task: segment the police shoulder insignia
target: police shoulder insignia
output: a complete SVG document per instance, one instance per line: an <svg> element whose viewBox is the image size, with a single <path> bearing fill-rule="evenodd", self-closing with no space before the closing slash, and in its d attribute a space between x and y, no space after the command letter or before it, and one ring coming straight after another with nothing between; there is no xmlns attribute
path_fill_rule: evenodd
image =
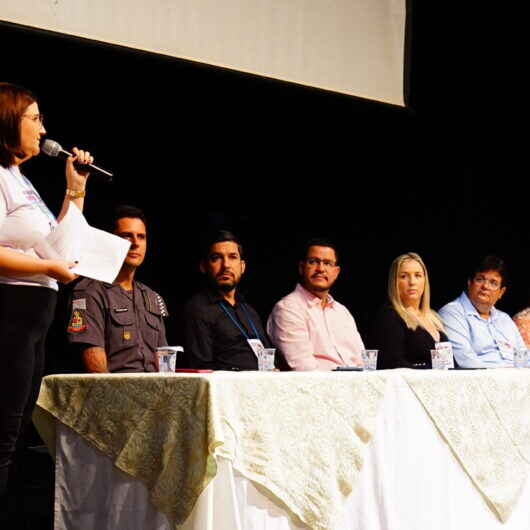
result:
<svg viewBox="0 0 530 530"><path fill-rule="evenodd" d="M87 329L85 322L81 313L82 312L78 310L74 310L72 313L71 319L67 329L70 332L76 333L81 332Z"/></svg>
<svg viewBox="0 0 530 530"><path fill-rule="evenodd" d="M160 315L161 313L162 317L166 317L169 315L168 312L167 307L163 299L160 295L156 294L157 302L160 311Z"/></svg>

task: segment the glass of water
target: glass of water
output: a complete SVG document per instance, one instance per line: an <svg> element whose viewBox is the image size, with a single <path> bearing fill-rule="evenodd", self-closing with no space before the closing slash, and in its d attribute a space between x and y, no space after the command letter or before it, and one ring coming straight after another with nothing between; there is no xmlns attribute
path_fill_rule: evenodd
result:
<svg viewBox="0 0 530 530"><path fill-rule="evenodd" d="M369 371L373 371L377 369L377 364L378 350L363 350L361 355L364 367L364 370Z"/></svg>
<svg viewBox="0 0 530 530"><path fill-rule="evenodd" d="M258 353L257 358L258 356L258 371L273 371L275 367L274 362L276 348L262 348Z"/></svg>
<svg viewBox="0 0 530 530"><path fill-rule="evenodd" d="M443 370L447 368L446 360L446 356L444 351L439 349L431 349L430 351L431 353L432 369Z"/></svg>
<svg viewBox="0 0 530 530"><path fill-rule="evenodd" d="M517 368L524 368L527 366L529 349L528 351L528 349L521 348L523 349L516 349L514 353L514 367Z"/></svg>

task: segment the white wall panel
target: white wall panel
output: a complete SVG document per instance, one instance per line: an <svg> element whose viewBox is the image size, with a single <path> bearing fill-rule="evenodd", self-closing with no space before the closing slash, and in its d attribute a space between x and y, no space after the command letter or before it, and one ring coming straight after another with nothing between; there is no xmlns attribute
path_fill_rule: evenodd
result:
<svg viewBox="0 0 530 530"><path fill-rule="evenodd" d="M0 7L0 20L203 62L391 103L403 105L403 71L405 16L405 0L2 0Z"/></svg>

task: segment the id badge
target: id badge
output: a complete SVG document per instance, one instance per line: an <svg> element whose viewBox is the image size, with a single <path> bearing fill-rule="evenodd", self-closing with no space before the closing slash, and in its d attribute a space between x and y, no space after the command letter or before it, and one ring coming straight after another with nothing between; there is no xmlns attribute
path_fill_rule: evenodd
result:
<svg viewBox="0 0 530 530"><path fill-rule="evenodd" d="M264 347L260 339L247 339L247 341L257 358L259 353L261 353L264 348Z"/></svg>
<svg viewBox="0 0 530 530"><path fill-rule="evenodd" d="M509 343L505 341L497 341L497 344L502 357L507 360L513 360L515 348Z"/></svg>

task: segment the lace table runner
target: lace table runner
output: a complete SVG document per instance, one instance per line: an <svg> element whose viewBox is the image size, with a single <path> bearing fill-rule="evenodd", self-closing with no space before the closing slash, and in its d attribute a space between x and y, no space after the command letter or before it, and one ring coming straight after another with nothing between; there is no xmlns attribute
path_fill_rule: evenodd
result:
<svg viewBox="0 0 530 530"><path fill-rule="evenodd" d="M399 371L422 404L436 427L444 438L460 463L488 504L502 522L507 521L520 496L530 469L530 371L510 369L473 371L421 371L403 370Z"/></svg>
<svg viewBox="0 0 530 530"><path fill-rule="evenodd" d="M112 459L117 468L146 483L152 503L176 525L185 521L202 491L215 475L217 455L230 459L236 469L285 507L293 518L313 529L338 529L345 498L351 493L363 463L363 449L372 436L378 408L384 393L384 377L378 374L308 373L238 373L219 372L207 375L179 374L48 375L43 381L37 406L75 431Z"/></svg>

